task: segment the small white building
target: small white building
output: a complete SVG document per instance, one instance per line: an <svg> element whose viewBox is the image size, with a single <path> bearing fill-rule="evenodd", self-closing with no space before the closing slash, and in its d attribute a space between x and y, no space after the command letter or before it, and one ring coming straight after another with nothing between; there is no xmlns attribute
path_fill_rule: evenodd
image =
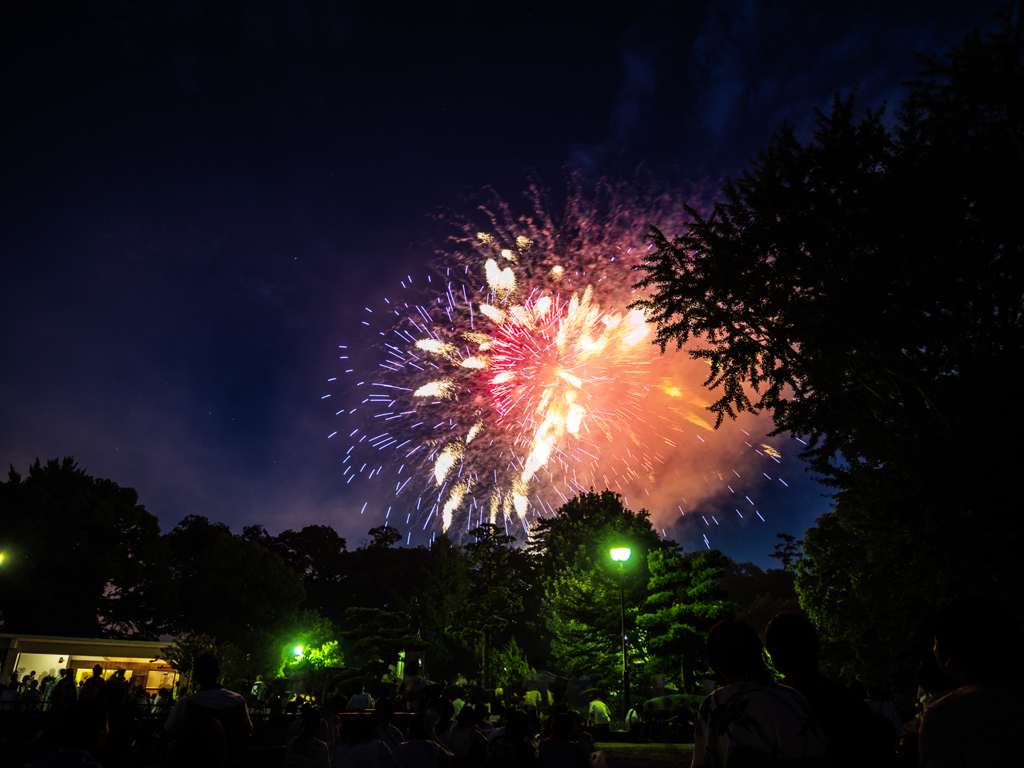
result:
<svg viewBox="0 0 1024 768"><path fill-rule="evenodd" d="M55 637L0 633L0 681L7 684L13 672L17 672L19 680L34 670L39 681L48 675L57 676L60 668L74 669L76 683L92 675L92 668L98 664L103 668L103 677L108 678L123 669L125 680L144 686L151 693L162 687L170 688L177 683L177 674L164 660L155 658L169 643L158 641L146 641Z"/></svg>

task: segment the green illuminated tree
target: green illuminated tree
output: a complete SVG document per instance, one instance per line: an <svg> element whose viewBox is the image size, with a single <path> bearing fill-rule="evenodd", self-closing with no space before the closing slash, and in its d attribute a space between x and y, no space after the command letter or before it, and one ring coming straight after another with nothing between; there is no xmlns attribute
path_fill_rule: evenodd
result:
<svg viewBox="0 0 1024 768"><path fill-rule="evenodd" d="M596 678L604 685L610 685L621 676L621 656L620 567L609 559L611 547L629 546L632 556L622 567L626 614L627 653L631 665L641 663L647 654L640 635L635 630L636 610L647 599L648 553L670 544L662 541L651 525L648 511L633 512L624 506L621 495L607 490L599 494L594 492L578 495L560 508L555 516L534 524L529 550L536 555L545 589L542 611L552 636L552 657L562 673L586 674Z"/></svg>
<svg viewBox="0 0 1024 768"><path fill-rule="evenodd" d="M346 656L350 656L359 667L365 670L368 677L379 681L388 668L397 664L402 652L413 653L425 649L429 644L414 632L409 613L402 611L388 611L377 608L353 607L345 610L345 630L341 633L345 642Z"/></svg>
<svg viewBox="0 0 1024 768"><path fill-rule="evenodd" d="M649 650L658 660L657 667L667 671L677 664L685 693L693 691L695 673L708 670L705 648L707 633L717 621L734 616L739 606L729 600L720 582L732 562L717 550L703 551L684 556L678 550L663 548L649 552L648 565L651 576L648 585L650 593L637 618L637 625L647 633Z"/></svg>
<svg viewBox="0 0 1024 768"><path fill-rule="evenodd" d="M302 652L301 656L296 656L293 649L291 658L286 666L291 675L304 679L309 688L309 692L317 695L322 702L326 696L326 691L332 676L344 666L344 656L339 646L339 640L329 640L317 645L308 644L301 646Z"/></svg>

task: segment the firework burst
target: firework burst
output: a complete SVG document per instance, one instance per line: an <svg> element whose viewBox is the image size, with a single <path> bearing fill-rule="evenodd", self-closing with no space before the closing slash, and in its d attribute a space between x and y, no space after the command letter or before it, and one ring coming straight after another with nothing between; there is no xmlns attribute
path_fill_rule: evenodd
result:
<svg viewBox="0 0 1024 768"><path fill-rule="evenodd" d="M478 209L480 220L447 216L456 233L431 267L431 273L415 286L411 274L402 279L403 299L385 299L387 325L378 330L379 374L355 385L373 414L339 411L354 419L343 474L347 481L389 474L394 480L392 509L404 495L408 522L414 514L447 530L464 518L466 529L482 522L520 521L527 531L529 517L550 515L570 497L593 488L632 489L653 485L683 435L710 431L700 387L686 386L678 375L678 366L701 364L659 354L641 311L626 309L635 298L635 269L650 248L644 239L651 223L676 232L685 224L683 197L645 184L602 184L586 195L573 179L564 213L554 218L538 185L529 188L532 215L516 217L497 195Z"/></svg>

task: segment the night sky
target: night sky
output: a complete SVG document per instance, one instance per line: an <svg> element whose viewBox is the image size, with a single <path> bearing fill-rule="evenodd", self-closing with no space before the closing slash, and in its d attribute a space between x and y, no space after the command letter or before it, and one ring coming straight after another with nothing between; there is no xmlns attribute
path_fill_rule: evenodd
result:
<svg viewBox="0 0 1024 768"><path fill-rule="evenodd" d="M91 473L135 488L165 532L190 513L231 525L263 524L273 533L314 523L332 524L354 547L380 519L358 513L364 499L339 479L341 453L328 440L336 410L322 400L327 379L338 375L337 347L351 338L364 306L393 290L399 275L419 270L445 235L432 215L441 207L467 211L487 184L517 207L532 172L558 194L570 169L588 180L628 177L641 164L667 183L714 183L737 172L786 118L807 138L814 110L856 87L861 105L895 104L916 67L910 52L939 53L976 26L992 27L999 2L726 2L349 4L310 0L43 2L6 2L0 14L2 73L0 252L0 460L24 473L31 461L71 455ZM713 544L735 559L768 564L776 532L802 533L829 505L789 452L790 489L767 500L768 523L714 528ZM703 522L680 521L668 532L689 550L702 546Z"/></svg>

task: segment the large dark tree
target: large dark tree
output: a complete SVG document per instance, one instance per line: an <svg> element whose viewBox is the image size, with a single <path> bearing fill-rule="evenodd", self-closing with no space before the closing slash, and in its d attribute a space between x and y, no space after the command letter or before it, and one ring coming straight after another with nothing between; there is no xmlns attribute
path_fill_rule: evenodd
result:
<svg viewBox="0 0 1024 768"><path fill-rule="evenodd" d="M174 629L182 633L201 633L244 647L267 635L287 635L298 614L305 597L301 579L279 556L257 542L235 535L223 523L211 523L203 516L189 515L164 537L173 555L171 574L178 591L177 609L173 618Z"/></svg>
<svg viewBox="0 0 1024 768"><path fill-rule="evenodd" d="M845 641L863 669L907 666L902 644L922 638L929 609L952 590L991 589L1011 606L1021 606L1022 582L1015 563L1022 541L1012 483L1017 463L1014 445L1024 422L1013 402L1024 370L1024 45L1019 7L1012 7L994 35L972 35L942 58L920 58L922 69L890 130L879 112L856 117L854 97L837 98L829 115L819 113L813 139L803 144L785 124L740 177L727 183L708 218L693 210L693 227L671 240L655 229L652 236L657 247L640 285L651 292L639 305L650 311L661 345L680 344L711 365L708 385L721 392L712 409L722 418L744 410L767 409L779 429L810 438L804 457L823 480L837 489L833 518L807 534L799 587L804 605L819 625Z"/></svg>
<svg viewBox="0 0 1024 768"><path fill-rule="evenodd" d="M138 503L137 492L108 480L93 478L69 457L42 465L37 459L24 479L11 467L7 483L0 483L0 550L4 556L0 570L0 625L5 632L87 637L130 637L153 640L165 630L162 616L167 597L167 556L161 542L157 519Z"/></svg>
<svg viewBox="0 0 1024 768"><path fill-rule="evenodd" d="M288 529L273 537L269 535L263 526L256 525L243 528L242 538L258 543L281 557L287 565L301 577L306 595L304 607L338 623L345 609L340 603L341 589L345 574L346 541L332 527L324 525L309 525L298 531Z"/></svg>
<svg viewBox="0 0 1024 768"><path fill-rule="evenodd" d="M518 573L508 567L513 551L511 547L516 538L502 532L497 525L487 523L470 531L471 541L463 547L468 562L471 587L469 598L455 613L450 631L460 637L477 639L480 647L482 676L481 681L485 689L493 687L490 678L492 645L497 634L508 627L513 615L521 612L526 584Z"/></svg>

